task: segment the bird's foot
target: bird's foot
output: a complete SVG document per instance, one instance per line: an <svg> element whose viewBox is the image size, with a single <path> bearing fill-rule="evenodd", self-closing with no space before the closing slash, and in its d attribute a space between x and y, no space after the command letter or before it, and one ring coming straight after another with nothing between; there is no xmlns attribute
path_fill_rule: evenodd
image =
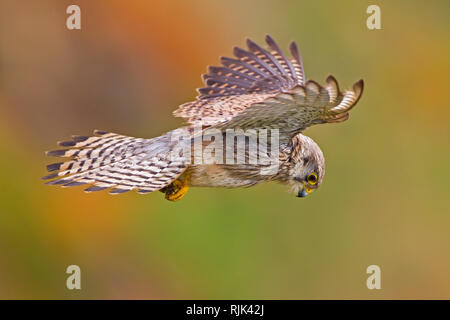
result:
<svg viewBox="0 0 450 320"><path fill-rule="evenodd" d="M188 191L189 190L188 179L186 179L183 181L177 179L174 181L168 186L160 190L161 192L165 193L165 199L171 201L176 201L181 200Z"/></svg>

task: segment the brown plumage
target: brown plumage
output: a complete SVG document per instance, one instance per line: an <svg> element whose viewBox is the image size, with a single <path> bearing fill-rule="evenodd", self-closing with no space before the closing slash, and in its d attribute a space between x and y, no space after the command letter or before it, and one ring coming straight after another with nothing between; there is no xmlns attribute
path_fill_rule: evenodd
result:
<svg viewBox="0 0 450 320"><path fill-rule="evenodd" d="M53 180L46 183L65 186L90 185L85 191L95 191L110 189L110 193L121 193L135 189L142 193L160 190L166 193L166 199L177 201L186 193L188 186L234 187L251 186L264 181L274 180L290 185L297 196L304 196L320 186L325 170L325 161L321 150L313 140L300 133L313 124L342 122L348 119L350 109L358 102L363 90L363 80L356 82L352 89L341 92L334 77L329 76L323 86L311 80L305 82L302 60L296 44L292 42L289 47L292 58L287 58L270 36L266 36L267 50L247 39L248 50L234 48L235 58L221 58L222 67L208 67L208 73L202 76L206 87L198 89L199 95L196 100L179 106L174 115L185 119L189 125L169 132L153 139L134 138L97 130L92 137L74 136L72 140L59 143L65 149L47 152L48 156L69 157L69 161L52 164L46 168L53 173L43 178ZM237 152L234 142L230 145L225 133L230 130L237 131L240 135L261 143L260 136L251 137L253 130L263 132L270 130L279 134L276 148L278 156L276 170L268 173L260 173L269 165L252 162L251 147L244 147L244 163L232 163L221 161L196 163L194 157L194 139L203 136L202 151L208 150L208 141L222 141L221 149L223 154L231 150ZM275 144L272 140L266 144L268 150ZM191 152L180 154L181 147ZM185 139L180 141L177 137L184 134ZM216 147L214 155L220 151Z"/></svg>

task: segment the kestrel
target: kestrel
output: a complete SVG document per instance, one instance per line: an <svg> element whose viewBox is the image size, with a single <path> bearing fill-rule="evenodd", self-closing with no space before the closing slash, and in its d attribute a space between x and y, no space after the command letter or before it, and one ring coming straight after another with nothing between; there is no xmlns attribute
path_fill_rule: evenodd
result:
<svg viewBox="0 0 450 320"><path fill-rule="evenodd" d="M323 86L311 80L306 81L300 54L296 43L292 42L289 47L292 58L286 57L272 38L266 35L267 50L248 39L247 44L248 49L234 48L235 58L221 57L221 66L208 67L208 73L203 75L205 87L198 89L199 94L195 101L182 104L173 114L186 120L187 125L151 139L137 138L96 130L93 136L72 136L72 140L57 143L65 149L46 152L48 156L66 157L66 161L47 165L50 174L42 179L53 179L45 184L68 186L88 185L86 192L110 189L110 194L118 194L135 189L140 193L148 193L158 190L164 193L167 200L176 201L182 198L191 186L224 187L249 187L264 181L276 181L289 185L297 197L304 197L321 186L325 171L325 161L321 148L310 138L300 133L313 124L342 122L348 119L350 110L358 101L363 91L363 79L356 82L351 89L341 92L334 77L329 75ZM236 139L226 140L226 133L231 131L243 135L249 141L253 133L254 142L261 148L263 142L267 147L276 145L276 152L266 152L271 155L276 154L277 166L270 173L261 172L268 165L259 163L257 158L252 158L249 143L240 149L234 144ZM232 163L219 161L199 162L193 161L194 140L205 135L210 138L200 140L200 153L208 148L208 142L213 135L216 142L221 142L223 150L214 150L214 155L231 150L239 156L239 149L243 156L244 161ZM269 131L278 140L262 140L260 133ZM180 147L184 147L193 152L180 153ZM210 133L213 128L216 135ZM184 135L184 139L175 138Z"/></svg>

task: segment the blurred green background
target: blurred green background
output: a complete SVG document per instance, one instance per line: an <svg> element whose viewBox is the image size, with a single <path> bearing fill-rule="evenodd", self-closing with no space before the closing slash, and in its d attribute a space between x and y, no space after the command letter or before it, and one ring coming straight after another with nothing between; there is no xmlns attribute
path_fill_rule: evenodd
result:
<svg viewBox="0 0 450 320"><path fill-rule="evenodd" d="M0 298L79 299L139 298L160 299L317 299L450 298L450 180L449 31L449 1L191 1L7 1L0 1ZM271 34L285 51L290 40L297 40L303 56L307 78L323 83L328 74L334 74L344 89L363 77L366 87L362 98L346 123L313 127L305 132L321 145L327 161L327 172L321 189L305 199L296 198L280 185L269 183L247 189L191 189L182 202L168 203L159 192L145 196L133 192L115 197L104 193L85 194L80 188L45 187L39 178L45 174L45 165L56 161L45 157L44 151L55 149L55 142L74 134L89 135L94 128L140 137L154 137L183 124L170 113L180 104L193 99L207 65L217 65L219 55L230 56L234 45L244 46L246 36L262 44L266 33ZM67 265L80 265L82 273L82 291L68 291L65 286ZM81 7L82 30L66 30L66 7L74 2ZM381 290L366 289L366 268L373 263L382 269ZM366 29L367 5L378 4L381 8L382 30Z"/></svg>

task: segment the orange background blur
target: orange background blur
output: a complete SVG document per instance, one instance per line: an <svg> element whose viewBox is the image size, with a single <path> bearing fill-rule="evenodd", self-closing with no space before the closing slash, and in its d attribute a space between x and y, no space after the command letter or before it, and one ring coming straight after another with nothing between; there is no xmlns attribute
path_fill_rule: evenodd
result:
<svg viewBox="0 0 450 320"><path fill-rule="evenodd" d="M450 190L449 68L449 1L440 1L214 1L5 1L0 6L0 298L79 299L139 298L160 299L315 299L450 298ZM280 185L269 183L246 189L192 189L182 201L170 204L159 192L144 196L131 192L117 197L102 193L85 194L80 188L45 187L39 178L45 174L45 165L56 161L45 157L44 150L56 149L55 142L74 134L89 135L94 128L140 137L154 137L183 124L170 113L180 104L194 99L207 65L217 65L219 55L230 56L234 45L244 46L246 36L262 44L265 33L273 36L285 51L290 40L297 40L302 53L307 77L322 83L328 74L335 75L343 89L363 77L366 87L362 98L346 123L313 127L305 132L321 146L327 159L327 174L319 191L304 199L296 198ZM72 3L81 6L82 29L70 31L66 28L66 7ZM73 264L81 266L82 290L66 290L66 266ZM381 290L366 289L366 268L373 263L382 269ZM367 5L378 4L381 8L382 30L366 29Z"/></svg>

